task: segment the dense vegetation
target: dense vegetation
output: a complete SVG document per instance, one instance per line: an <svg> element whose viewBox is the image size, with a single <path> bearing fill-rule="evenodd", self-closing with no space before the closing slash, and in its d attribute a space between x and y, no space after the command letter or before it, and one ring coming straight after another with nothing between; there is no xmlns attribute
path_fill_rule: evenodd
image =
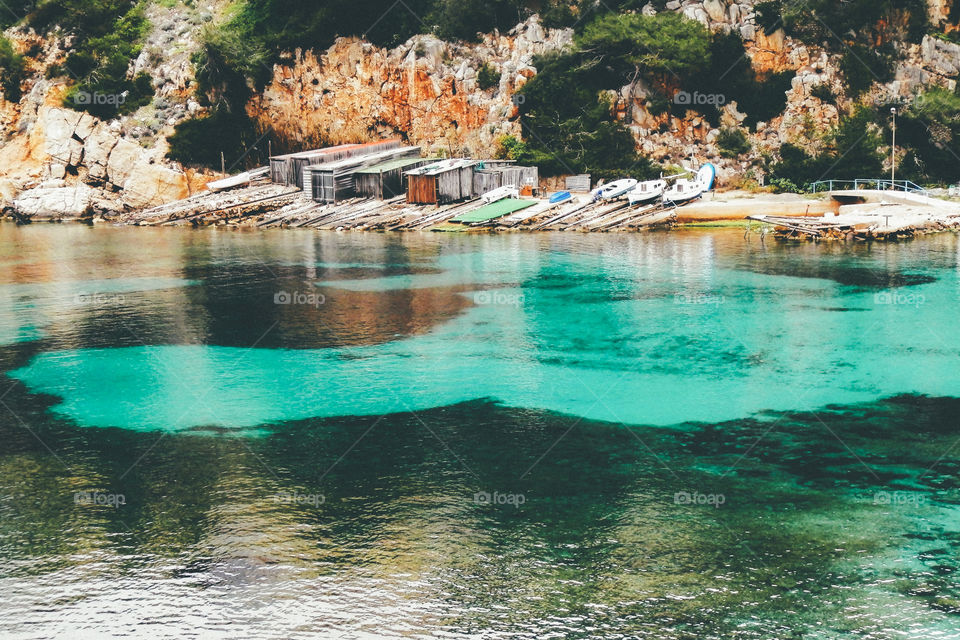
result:
<svg viewBox="0 0 960 640"><path fill-rule="evenodd" d="M3 27L21 23L41 33L57 32L72 39L73 51L63 64L47 71L49 76L64 75L75 81L64 101L67 106L107 118L132 111L152 100L153 92L149 76L143 74L135 78L128 78L129 63L140 54L142 40L148 26L142 6L131 0L13 0L5 5ZM15 74L23 69L8 57L7 47L0 43L0 66L4 68L3 83L5 94L18 93L20 88Z"/></svg>
<svg viewBox="0 0 960 640"><path fill-rule="evenodd" d="M783 111L792 73L760 76L752 69L739 36L709 33L703 26L672 12L650 16L635 14L605 14L590 22L577 34L573 50L537 59L538 74L520 91L523 98L520 108L527 155L525 159L539 163L544 174L586 171L604 176L630 167L637 176L654 170L650 163L636 157L627 140L633 138L629 130L612 116L609 88L627 86L628 98L647 92L647 109L656 116L668 111L680 116L689 110L698 111L717 126L722 105L734 100L747 115L747 126L774 117Z"/></svg>
<svg viewBox="0 0 960 640"><path fill-rule="evenodd" d="M599 177L613 177L627 171L638 177L655 174L659 168L635 152L632 113L613 112L638 97L652 116L698 114L722 132L716 143L723 156L735 158L751 151L745 131L782 114L793 73L759 74L753 69L738 35L709 32L699 24L671 11L647 17L639 11L649 3L663 11L667 0L404 0L302 2L298 0L237 0L223 20L204 29L195 62L197 98L211 110L207 116L182 123L169 139L171 159L218 168L222 151L230 164L245 155L263 137L246 115L247 100L271 77L272 65L290 60L284 54L297 48L324 49L340 36L360 36L380 46L398 46L417 33L432 33L444 39L476 40L478 33L510 29L537 9L547 27L574 27L574 46L533 61L539 72L522 90L518 101L523 137L502 139L500 154L540 165L544 175L587 171ZM890 81L904 42L918 42L930 29L924 0L765 0L756 4L757 24L768 33L782 28L792 37L839 55L845 91L835 95L826 84L813 88L813 96L841 107L841 124L806 147L786 145L766 166L779 185L790 179L801 185L826 175L834 177L873 175L881 170L889 138L889 105L856 105L875 82ZM6 0L0 26L22 25L66 37L72 49L64 64L48 69L48 77L65 76L73 80L65 104L104 118L119 116L150 102L153 94L149 76L130 77L131 61L139 55L148 25L143 9L146 0ZM901 175L920 181L953 180L960 150L960 96L933 88L900 114ZM20 55L8 39L0 37L0 84L7 99L18 99L32 54ZM734 101L746 118L740 129L721 126L722 106ZM491 64L480 67L477 80L482 90L497 92L500 76ZM960 0L952 4L951 20L960 23Z"/></svg>
<svg viewBox="0 0 960 640"><path fill-rule="evenodd" d="M919 42L928 30L928 18L925 0L808 0L801 2L790 0L767 0L756 5L757 22L768 34L781 27L790 35L805 43L825 46L828 50L842 55L841 68L850 94L855 97L867 90L874 81L884 83L892 80L894 68L899 55L895 47L896 42Z"/></svg>
<svg viewBox="0 0 960 640"><path fill-rule="evenodd" d="M960 97L949 91L939 88L932 88L919 96L914 102L898 119L898 144L906 148L906 154L901 163L901 176L918 182L956 182L958 174L957 168L960 163Z"/></svg>
<svg viewBox="0 0 960 640"><path fill-rule="evenodd" d="M6 99L12 101L18 101L21 96L21 86L26 74L26 63L24 57L16 52L10 40L5 37L0 36L0 86Z"/></svg>
<svg viewBox="0 0 960 640"><path fill-rule="evenodd" d="M790 186L788 190L806 190L812 182L829 178L839 180L882 176L884 172L884 157L881 153L883 142L876 115L872 110L860 107L852 115L843 117L839 125L823 137L821 148L815 152L810 152L796 145L784 144L780 150L781 160L771 167L771 183Z"/></svg>

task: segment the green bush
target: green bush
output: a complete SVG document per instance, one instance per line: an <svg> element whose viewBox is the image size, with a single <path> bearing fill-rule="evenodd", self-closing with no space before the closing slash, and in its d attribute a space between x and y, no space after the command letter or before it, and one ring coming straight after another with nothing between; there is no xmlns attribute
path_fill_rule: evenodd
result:
<svg viewBox="0 0 960 640"><path fill-rule="evenodd" d="M725 102L736 101L740 111L748 115L743 125L753 128L759 121L768 121L783 112L787 101L786 92L790 89L794 72L758 74L754 69L739 35L717 33L712 36L708 57L703 60L699 71L686 84L703 94L722 96ZM716 126L719 120L719 109L715 106L708 104L694 107Z"/></svg>
<svg viewBox="0 0 960 640"><path fill-rule="evenodd" d="M756 25L762 29L767 34L771 34L783 27L783 19L781 15L781 3L777 0L757 2L754 8Z"/></svg>
<svg viewBox="0 0 960 640"><path fill-rule="evenodd" d="M800 193L804 191L803 189L789 179L783 178L773 178L768 182L774 193Z"/></svg>
<svg viewBox="0 0 960 640"><path fill-rule="evenodd" d="M801 148L791 144L784 144L780 150L780 159L771 169L771 179L782 179L790 181L806 190L811 182L827 179L848 179L878 177L884 173L884 157L880 152L883 142L876 130L876 113L861 107L849 116L842 118L840 124L826 136L824 149L816 155L811 155Z"/></svg>
<svg viewBox="0 0 960 640"><path fill-rule="evenodd" d="M166 157L186 165L199 166L219 170L221 165L221 152L223 153L227 166L244 163L241 159L247 154L247 150L257 141L256 132L253 124L245 113L232 113L224 109L216 109L209 115L184 121L177 125L173 134L168 137L169 149Z"/></svg>
<svg viewBox="0 0 960 640"><path fill-rule="evenodd" d="M895 56L892 45L877 47L855 44L846 49L843 54L839 65L851 97L859 96L870 88L874 82L885 83L893 79Z"/></svg>
<svg viewBox="0 0 960 640"><path fill-rule="evenodd" d="M477 34L489 32L495 29L507 31L526 18L528 14L521 0L438 0L433 11L428 19L428 23L437 25L437 35L446 39L477 40Z"/></svg>
<svg viewBox="0 0 960 640"><path fill-rule="evenodd" d="M833 51L840 51L851 42L840 39L851 39L858 44L865 45L903 40L919 43L928 28L928 14L925 0L847 0L840 2L833 0L807 0L803 2L780 0L779 7L787 33L809 44L827 43Z"/></svg>
<svg viewBox="0 0 960 640"><path fill-rule="evenodd" d="M502 159L519 160L529 157L530 152L526 144L522 141L511 135L507 135L497 139L495 158Z"/></svg>
<svg viewBox="0 0 960 640"><path fill-rule="evenodd" d="M523 97L520 107L522 131L526 145L525 153L517 155L519 161L538 165L544 176L587 172L602 178L622 177L625 172L640 178L656 175L657 171L651 163L637 154L632 134L621 124L613 120L610 105L596 84L591 82L589 73L584 71L577 53L551 53L534 61L540 72L525 85L517 95Z"/></svg>
<svg viewBox="0 0 960 640"><path fill-rule="evenodd" d="M818 84L812 87L810 91L811 96L816 98L826 104L836 104L837 98L830 86L824 83Z"/></svg>
<svg viewBox="0 0 960 640"><path fill-rule="evenodd" d="M16 52L10 40L0 35L0 87L2 87L4 98L9 101L16 102L20 100L22 92L21 85L26 76L26 66L24 57Z"/></svg>
<svg viewBox="0 0 960 640"><path fill-rule="evenodd" d="M943 88L931 88L916 98L910 107L898 116L898 146L908 149L902 164L902 175L917 182L955 183L960 175L957 158L960 153L960 97ZM882 109L880 115L889 124L889 114Z"/></svg>
<svg viewBox="0 0 960 640"><path fill-rule="evenodd" d="M500 81L501 75L490 63L486 63L478 70L478 84L481 89L485 91L498 86Z"/></svg>
<svg viewBox="0 0 960 640"><path fill-rule="evenodd" d="M145 74L129 79L128 72L131 61L139 55L142 41L148 27L142 5L130 0L35 0L14 2L13 12L25 16L23 23L41 33L46 33L55 28L61 33L71 36L73 50L62 64L52 66L46 73L47 77L70 76L76 83L65 96L65 105L106 119L130 112L152 101L153 91L149 76Z"/></svg>
<svg viewBox="0 0 960 640"><path fill-rule="evenodd" d="M717 145L720 150L722 156L726 158L736 158L743 154L747 153L753 148L743 130L738 128L726 128L721 130L717 138Z"/></svg>

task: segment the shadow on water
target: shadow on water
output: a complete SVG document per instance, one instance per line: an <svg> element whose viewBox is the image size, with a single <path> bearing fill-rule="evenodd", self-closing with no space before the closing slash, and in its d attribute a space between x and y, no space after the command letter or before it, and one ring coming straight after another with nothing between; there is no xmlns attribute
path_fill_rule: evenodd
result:
<svg viewBox="0 0 960 640"><path fill-rule="evenodd" d="M101 555L114 559L102 579L150 569L162 580L185 580L203 589L232 588L263 581L294 596L314 581L357 586L374 579L381 587L430 604L423 615L457 635L528 628L590 638L582 626L642 637L786 637L843 617L841 612L881 593L935 615L956 613L958 532L942 514L957 505L958 457L949 453L960 435L957 399L902 396L863 405L826 407L822 411L764 414L747 420L656 429L593 422L548 412L510 409L482 400L413 414L315 419L263 426L268 436L254 439L188 434L162 435L117 429L79 429L48 416L42 399L15 387L4 400L34 433L7 414L0 418L0 439L8 445L0 459L0 494L8 496L1 506L0 553L10 561L0 578L21 580L53 573L86 573ZM124 495L123 507L75 505L75 491ZM343 621L356 629L383 614L373 607ZM319 601L342 612L344 601L326 595ZM877 610L876 625L898 624ZM755 631L743 626L749 619L763 622Z"/></svg>
<svg viewBox="0 0 960 640"><path fill-rule="evenodd" d="M311 637L334 633L416 637L445 632L452 637L837 638L951 637L960 620L960 423L960 399L902 394L879 401L660 428L614 424L480 400L413 413L310 419L256 426L257 438L205 424L183 433L80 427L49 412L60 399L29 392L5 376L0 387L0 587L8 596L0 618L37 629L77 619L93 633L163 628L171 634L216 634L240 628L250 637ZM56 281L56 268L73 256L73 278L166 277L193 284L125 294L124 302L53 310L41 338L0 347L0 371L21 368L38 354L62 349L160 344L211 344L303 349L383 342L422 332L463 312L471 285L361 291L311 283L436 274L441 241L373 238L346 242L333 236L143 233L142 261L131 248L69 230L62 245L38 246L30 230L0 256L19 275L10 282ZM654 353L649 371L694 372L699 362L716 362L706 374L733 377L765 363L765 341L719 340L709 321L724 311L738 329L754 309L674 303L748 289L746 301L781 300L778 284L723 280L731 269L824 280L855 288L918 286L938 280L918 267L956 268L955 249L944 239L920 257L897 247L867 249L755 247L695 234L664 237L453 239L453 250L481 254L485 242L508 243L527 252L488 286L520 281L527 300L497 317L517 320L489 338L533 345L534 359L597 369L615 355L637 368L644 353ZM821 300L821 289L808 287L796 310L865 310ZM278 291L322 293L324 306L276 304ZM668 306L678 325L652 326L648 309ZM131 603L124 616L91 616L116 602ZM571 272L577 260L592 266Z"/></svg>

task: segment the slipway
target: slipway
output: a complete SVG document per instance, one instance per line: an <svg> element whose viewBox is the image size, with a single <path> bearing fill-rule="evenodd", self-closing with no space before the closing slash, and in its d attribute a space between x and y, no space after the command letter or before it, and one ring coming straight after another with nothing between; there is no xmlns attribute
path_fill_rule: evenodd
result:
<svg viewBox="0 0 960 640"><path fill-rule="evenodd" d="M521 200L509 198L463 213L449 221L464 224L477 224L487 222L524 209L534 205L538 201L532 200Z"/></svg>

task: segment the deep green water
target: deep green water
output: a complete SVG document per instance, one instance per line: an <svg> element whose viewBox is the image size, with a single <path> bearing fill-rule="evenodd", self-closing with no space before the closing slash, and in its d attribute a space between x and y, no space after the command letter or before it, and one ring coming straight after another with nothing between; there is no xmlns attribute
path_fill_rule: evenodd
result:
<svg viewBox="0 0 960 640"><path fill-rule="evenodd" d="M0 594L0 637L451 638L960 638L960 240L947 234L891 245L780 245L730 229L622 235L557 234L488 236L273 233L0 225Z"/></svg>

